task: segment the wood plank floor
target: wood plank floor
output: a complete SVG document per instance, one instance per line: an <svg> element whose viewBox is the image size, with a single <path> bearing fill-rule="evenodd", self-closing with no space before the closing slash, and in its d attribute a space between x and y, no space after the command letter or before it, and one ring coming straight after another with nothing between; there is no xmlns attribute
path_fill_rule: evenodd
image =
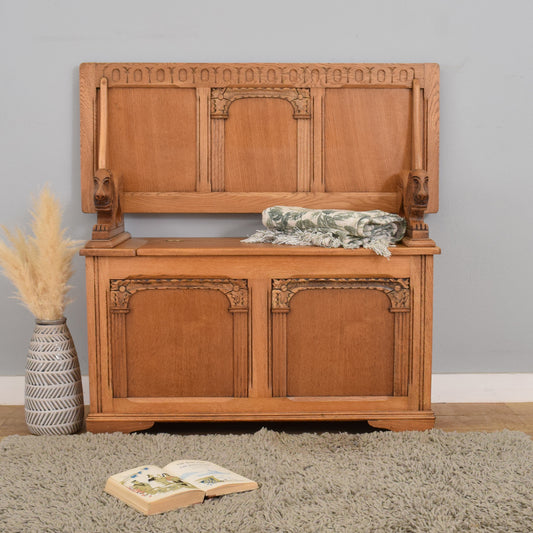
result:
<svg viewBox="0 0 533 533"><path fill-rule="evenodd" d="M471 431L494 431L506 429L523 431L533 438L533 403L501 403L467 404L452 403L448 404L433 404L433 409L436 415L436 422L435 427L448 431L466 432ZM166 424L162 427L156 425L153 429L167 432L204 433L212 431L224 432L228 430L246 432L265 425L279 428L284 430L303 431L340 430L358 432L369 431L369 426L365 423L340 423L335 425L323 423L281 424L242 424ZM29 435L24 419L24 406L0 406L0 439L6 436L15 434L24 435Z"/></svg>

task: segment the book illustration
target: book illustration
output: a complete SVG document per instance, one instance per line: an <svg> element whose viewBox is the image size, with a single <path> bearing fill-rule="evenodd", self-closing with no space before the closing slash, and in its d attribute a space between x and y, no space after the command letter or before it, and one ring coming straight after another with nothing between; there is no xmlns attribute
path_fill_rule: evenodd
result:
<svg viewBox="0 0 533 533"><path fill-rule="evenodd" d="M149 497L174 491L186 488L194 488L193 486L176 476L163 472L155 474L149 472L149 468L145 467L137 472L124 478L121 482L122 485L136 493L144 496Z"/></svg>
<svg viewBox="0 0 533 533"><path fill-rule="evenodd" d="M231 471L209 462L205 461L181 460L183 461L176 461L167 466L169 470L178 475L182 479L196 486L214 486L220 484L248 482L249 480Z"/></svg>
<svg viewBox="0 0 533 533"><path fill-rule="evenodd" d="M219 479L212 475L203 478L197 479L197 483L204 485L211 485L223 482L223 480Z"/></svg>
<svg viewBox="0 0 533 533"><path fill-rule="evenodd" d="M194 483L203 483L208 484L221 483L239 480L241 476L237 476L231 473L213 469L204 470L180 471L180 477L185 480L190 479Z"/></svg>

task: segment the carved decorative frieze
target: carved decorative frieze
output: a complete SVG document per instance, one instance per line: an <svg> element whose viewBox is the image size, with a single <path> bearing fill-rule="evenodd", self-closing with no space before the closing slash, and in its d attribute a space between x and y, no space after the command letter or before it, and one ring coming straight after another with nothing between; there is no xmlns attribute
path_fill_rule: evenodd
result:
<svg viewBox="0 0 533 533"><path fill-rule="evenodd" d="M217 290L221 292L228 298L230 305L230 311L246 310L248 307L248 289L246 280L236 279L172 278L141 278L137 279L114 279L110 280L110 304L113 312L120 312L128 309L129 301L132 295L139 291L148 290L189 289L212 290Z"/></svg>
<svg viewBox="0 0 533 533"><path fill-rule="evenodd" d="M234 101L245 98L276 98L288 101L292 106L294 110L293 115L295 119L303 118L307 119L311 118L311 101L310 90L305 88L211 88L211 118L219 118L224 119L228 118L229 108Z"/></svg>
<svg viewBox="0 0 533 533"><path fill-rule="evenodd" d="M357 289L365 289L382 291L389 297L391 304L390 311L404 311L406 312L410 310L410 285L409 278L298 278L292 279L276 279L272 281L272 312L287 312L290 307L290 301L295 294L301 291L306 290Z"/></svg>
<svg viewBox="0 0 533 533"><path fill-rule="evenodd" d="M410 86L414 78L424 80L424 64L252 64L207 64L151 63L111 63L109 64L97 64L97 76L107 78L110 87L123 85L204 86L214 87L278 85L293 87L312 87L372 85L389 85Z"/></svg>

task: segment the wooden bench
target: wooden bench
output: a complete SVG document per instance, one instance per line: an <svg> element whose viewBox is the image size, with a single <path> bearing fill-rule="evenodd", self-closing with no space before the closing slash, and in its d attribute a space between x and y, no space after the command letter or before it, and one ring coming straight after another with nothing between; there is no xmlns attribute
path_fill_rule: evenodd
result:
<svg viewBox="0 0 533 533"><path fill-rule="evenodd" d="M86 257L91 403L87 426L90 431L135 431L161 421L293 420L367 420L373 426L398 430L431 428L435 420L430 405L433 255L441 252L430 238L423 214L438 210L439 69L437 64L90 64L80 66L82 210L98 214L91 238L81 253ZM393 249L390 261L364 249L353 250L243 243L237 238L132 238L124 229L123 213L258 213L272 204L359 210L379 209L404 215L409 223L405 239Z"/></svg>

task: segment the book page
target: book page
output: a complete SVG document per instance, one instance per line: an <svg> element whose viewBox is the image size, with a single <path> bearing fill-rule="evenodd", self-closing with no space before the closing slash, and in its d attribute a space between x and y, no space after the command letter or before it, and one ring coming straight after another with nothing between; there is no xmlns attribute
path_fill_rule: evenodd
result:
<svg viewBox="0 0 533 533"><path fill-rule="evenodd" d="M123 472L111 477L122 486L143 498L154 501L175 493L181 492L197 488L176 476L166 472L156 466L150 465L146 465L141 467Z"/></svg>
<svg viewBox="0 0 533 533"><path fill-rule="evenodd" d="M164 467L166 471L176 476L198 488L208 491L227 484L254 483L254 482L242 476L208 461L192 460L179 460L169 464Z"/></svg>

